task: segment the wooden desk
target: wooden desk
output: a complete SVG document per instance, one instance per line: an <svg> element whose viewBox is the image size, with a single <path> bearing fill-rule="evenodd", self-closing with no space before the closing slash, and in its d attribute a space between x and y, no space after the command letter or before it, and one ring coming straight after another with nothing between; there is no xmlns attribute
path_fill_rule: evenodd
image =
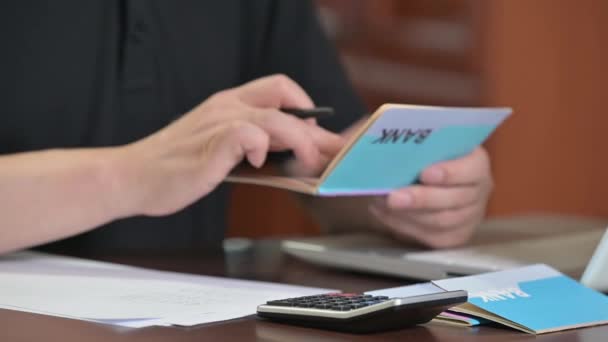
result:
<svg viewBox="0 0 608 342"><path fill-rule="evenodd" d="M608 326L596 327L543 335L537 337L500 327L461 328L432 324L388 333L365 335L353 335L313 329L296 327L263 321L252 317L188 328L158 327L131 329L7 310L0 310L0 341L143 341L149 342L162 341L278 341L301 340L334 341L391 341L396 340L419 341L508 341L512 340L567 341L605 341L608 337ZM152 257L98 257L97 259L159 269L210 275L234 277L340 289L347 291L361 291L407 284L402 280L336 271L312 266L281 254L276 241L262 240L254 243L250 250L236 254L225 255L220 251L211 254L171 255Z"/></svg>

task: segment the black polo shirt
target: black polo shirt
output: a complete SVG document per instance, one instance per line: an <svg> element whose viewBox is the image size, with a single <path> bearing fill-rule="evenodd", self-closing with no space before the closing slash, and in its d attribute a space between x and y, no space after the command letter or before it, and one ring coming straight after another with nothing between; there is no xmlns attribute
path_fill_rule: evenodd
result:
<svg viewBox="0 0 608 342"><path fill-rule="evenodd" d="M334 52L321 32L312 5L304 0L231 0L211 1L189 0L8 0L0 3L0 153L4 154L41 149L119 145L137 140L161 128L217 91L239 85L254 78L274 73L285 73L302 85L319 105L334 106L339 114L321 124L334 130L345 128L364 110L344 76ZM200 248L221 241L224 232L228 192L226 185L177 214L160 218L137 217L117 221L90 232L46 246L48 250L81 254L103 252Z"/></svg>

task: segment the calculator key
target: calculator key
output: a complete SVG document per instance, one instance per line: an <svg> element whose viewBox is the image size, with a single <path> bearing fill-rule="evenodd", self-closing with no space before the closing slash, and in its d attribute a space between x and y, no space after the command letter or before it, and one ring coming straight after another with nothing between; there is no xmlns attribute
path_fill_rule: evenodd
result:
<svg viewBox="0 0 608 342"><path fill-rule="evenodd" d="M364 307L381 303L390 299L385 296L376 296L353 293L330 293L327 294L311 296L307 296L270 301L266 302L269 305L289 307L310 308L339 311L347 311Z"/></svg>

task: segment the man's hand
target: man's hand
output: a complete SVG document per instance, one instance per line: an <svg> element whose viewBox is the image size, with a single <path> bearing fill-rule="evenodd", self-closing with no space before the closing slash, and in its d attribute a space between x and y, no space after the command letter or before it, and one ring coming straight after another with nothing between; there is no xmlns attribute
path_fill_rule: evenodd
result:
<svg viewBox="0 0 608 342"><path fill-rule="evenodd" d="M395 236L402 239L414 239L429 246L438 248L455 246L466 242L470 237L484 216L487 201L493 186L489 160L487 153L483 148L478 148L463 158L435 164L422 172L420 185L414 185L394 191L386 197L377 198L373 200L369 207L372 214Z"/></svg>
<svg viewBox="0 0 608 342"><path fill-rule="evenodd" d="M414 240L431 247L439 248L455 246L466 243L485 215L486 205L493 186L489 158L484 148L480 147L468 155L461 158L436 164L423 171L421 175L420 184L409 186L395 191L386 196L360 197L321 199L308 199L308 204L314 212L319 220L328 230L343 231L375 228L387 232L401 240ZM287 172L297 176L315 176L322 172L326 164L316 168L308 168L299 161L293 160L287 166ZM341 133L346 142L364 123L364 118ZM321 157L327 163L333 155Z"/></svg>
<svg viewBox="0 0 608 342"><path fill-rule="evenodd" d="M175 212L209 193L223 180L233 167L245 158L254 166L259 167L264 163L268 151L293 150L298 160L309 168L316 169L324 154L333 155L343 144L342 138L319 127L314 123L281 112L276 108L285 107L311 108L314 104L301 88L285 76L278 75L264 78L215 94L194 109L163 129L141 140L125 146L101 148L59 149L28 152L0 156L0 218L4 229L0 229L0 254L77 234L117 219L137 215L163 215Z"/></svg>
<svg viewBox="0 0 608 342"><path fill-rule="evenodd" d="M323 161L322 155L334 155L343 144L343 139L338 135L322 129L313 122L302 120L279 111L279 107L312 108L313 102L296 83L281 74L256 80L239 87L217 93L178 120L156 133L140 141L119 149L120 153L119 171L115 188L118 195L113 197L124 216L139 215L165 215L177 211L210 192L219 185L233 168L245 158L255 167L262 166L269 151L293 150L297 160L308 168L317 169Z"/></svg>

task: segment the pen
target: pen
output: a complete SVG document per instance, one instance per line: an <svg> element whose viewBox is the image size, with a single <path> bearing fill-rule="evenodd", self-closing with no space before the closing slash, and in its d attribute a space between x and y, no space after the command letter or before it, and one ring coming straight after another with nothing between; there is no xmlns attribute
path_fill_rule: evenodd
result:
<svg viewBox="0 0 608 342"><path fill-rule="evenodd" d="M311 118L320 118L330 116L334 114L334 111L332 107L316 107L308 109L292 108L280 108L281 111L295 116L302 119Z"/></svg>

